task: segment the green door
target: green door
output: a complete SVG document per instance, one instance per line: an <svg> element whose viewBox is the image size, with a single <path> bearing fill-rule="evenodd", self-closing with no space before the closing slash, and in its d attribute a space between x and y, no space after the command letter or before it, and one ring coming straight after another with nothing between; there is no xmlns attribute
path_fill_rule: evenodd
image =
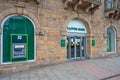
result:
<svg viewBox="0 0 120 80"><path fill-rule="evenodd" d="M9 18L4 22L3 29L3 40L2 38L3 46L3 63L7 62L11 62L10 61L11 56L10 58L10 53L11 49L10 46L11 39L9 38L11 38L11 34L27 34L28 36L28 58L26 59L30 60L34 60L34 27L31 21L25 17L20 15L16 15L14 16L13 16ZM19 61L21 61L21 59L16 60Z"/></svg>

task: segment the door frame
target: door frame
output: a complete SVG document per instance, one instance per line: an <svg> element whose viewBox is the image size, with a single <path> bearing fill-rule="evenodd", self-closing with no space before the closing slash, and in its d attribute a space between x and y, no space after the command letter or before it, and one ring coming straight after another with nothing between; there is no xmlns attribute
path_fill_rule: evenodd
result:
<svg viewBox="0 0 120 80"><path fill-rule="evenodd" d="M80 34L75 36L74 34L76 33L70 33L73 34L73 35L69 35L67 37L75 37L76 40L76 37L79 37L79 38L85 37L86 38L84 42L85 42L85 52L84 52L85 57L82 57L80 53L80 57L78 57L76 56L76 50L74 51L75 54L74 55L75 57L74 58L71 58L71 54L70 53L72 52L70 51L70 53L67 53L67 55L66 56L69 56L69 58L66 57L69 60L75 60L75 59L85 59L87 57L87 37L86 34ZM67 46L66 46L67 52L68 52ZM68 44L68 41L67 41ZM68 45L66 44L66 45ZM74 36L73 35L74 35ZM76 42L76 41L75 41ZM75 48L74 48L75 49ZM80 51L81 51L81 50ZM81 52L82 53L82 52Z"/></svg>

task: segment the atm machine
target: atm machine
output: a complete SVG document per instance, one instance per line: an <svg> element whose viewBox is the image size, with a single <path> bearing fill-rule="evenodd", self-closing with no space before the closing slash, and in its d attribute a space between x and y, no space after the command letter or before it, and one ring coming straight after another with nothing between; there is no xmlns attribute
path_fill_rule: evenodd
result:
<svg viewBox="0 0 120 80"><path fill-rule="evenodd" d="M11 34L11 50L10 48L11 52L11 62L20 61L24 61L28 59L27 55L28 55L27 51L28 53L27 49L28 51L28 35L26 34Z"/></svg>

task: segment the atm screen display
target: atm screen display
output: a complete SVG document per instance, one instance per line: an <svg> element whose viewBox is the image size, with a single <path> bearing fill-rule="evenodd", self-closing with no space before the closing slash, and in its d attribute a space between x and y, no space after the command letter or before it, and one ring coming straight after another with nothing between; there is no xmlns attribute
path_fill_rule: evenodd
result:
<svg viewBox="0 0 120 80"><path fill-rule="evenodd" d="M22 58L26 57L26 45L24 44L13 44L13 58Z"/></svg>

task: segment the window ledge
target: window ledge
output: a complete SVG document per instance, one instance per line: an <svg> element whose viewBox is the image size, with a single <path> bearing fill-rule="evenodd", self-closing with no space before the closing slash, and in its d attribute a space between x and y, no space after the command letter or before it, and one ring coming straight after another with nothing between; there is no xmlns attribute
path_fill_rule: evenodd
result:
<svg viewBox="0 0 120 80"><path fill-rule="evenodd" d="M107 54L116 54L116 52L107 52Z"/></svg>

